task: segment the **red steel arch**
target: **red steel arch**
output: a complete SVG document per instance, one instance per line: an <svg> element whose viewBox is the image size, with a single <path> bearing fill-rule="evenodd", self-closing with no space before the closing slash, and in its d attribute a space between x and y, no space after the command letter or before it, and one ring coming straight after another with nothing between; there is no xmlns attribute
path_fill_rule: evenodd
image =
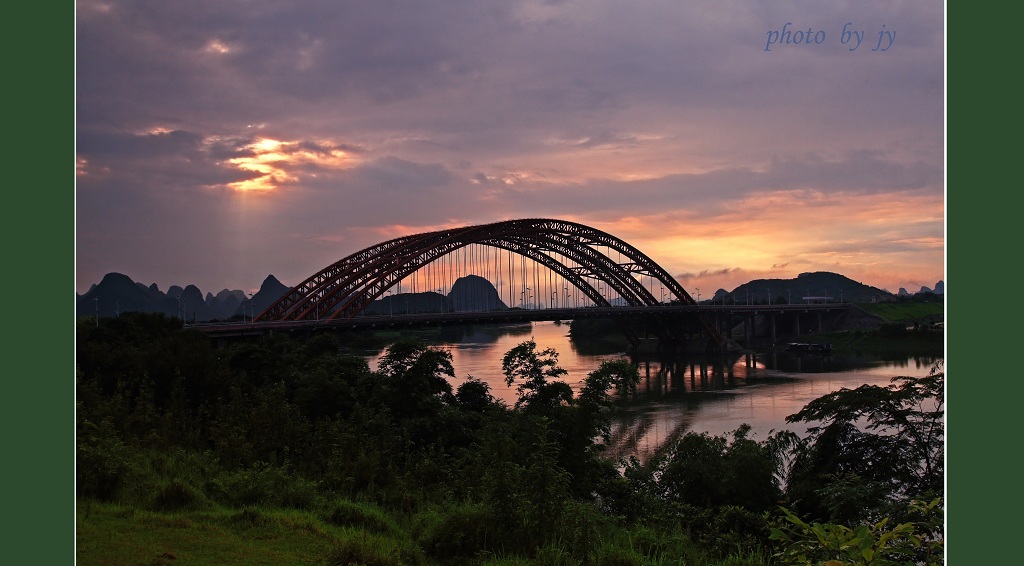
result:
<svg viewBox="0 0 1024 566"><path fill-rule="evenodd" d="M454 228L400 237L361 250L328 266L294 287L257 316L256 320L306 320L316 318L339 319L354 317L402 279L438 259L460 248L474 244L503 249L530 259L559 274L598 305L611 306L595 286L600 282L611 288L631 306L657 305L660 301L633 275L638 274L658 280L675 299L685 304L696 304L693 299L672 276L645 254L626 242L610 234L582 224L556 219L519 219L493 223ZM719 334L704 317L699 317L708 334L720 342ZM600 247L613 250L629 260L621 263L611 258Z"/></svg>

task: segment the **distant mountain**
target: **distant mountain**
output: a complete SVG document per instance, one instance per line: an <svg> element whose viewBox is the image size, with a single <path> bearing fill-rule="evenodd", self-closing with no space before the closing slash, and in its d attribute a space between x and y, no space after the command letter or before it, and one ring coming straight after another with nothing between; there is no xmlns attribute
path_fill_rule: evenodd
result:
<svg viewBox="0 0 1024 566"><path fill-rule="evenodd" d="M93 316L108 317L130 311L159 312L173 316L176 311L176 301L169 298L158 290L154 291L138 284L125 275L118 273L107 273L99 284L93 285L90 290L78 298L76 304L76 313L80 316Z"/></svg>
<svg viewBox="0 0 1024 566"><path fill-rule="evenodd" d="M368 315L391 315L448 312L453 310L450 300L445 295L431 291L429 292L406 293L387 295L375 301L363 311Z"/></svg>
<svg viewBox="0 0 1024 566"><path fill-rule="evenodd" d="M730 293L732 299L739 303L761 303L768 302L770 291L771 303L802 303L808 301L820 301L822 297L828 297L830 301L838 301L864 303L892 300L896 297L890 292L852 280L842 275L830 272L800 273L795 279L762 279L754 280L739 286Z"/></svg>
<svg viewBox="0 0 1024 566"><path fill-rule="evenodd" d="M244 309L246 318L254 312L257 316L264 310L290 290L290 287L285 285L272 275L268 275L261 285L259 291L251 297L252 304L245 303L241 304L236 314L242 315Z"/></svg>
<svg viewBox="0 0 1024 566"><path fill-rule="evenodd" d="M490 281L477 275L468 275L457 279L448 295L448 299L455 311L461 312L470 311L484 311L503 310L508 308L500 299L497 291Z"/></svg>
<svg viewBox="0 0 1024 566"><path fill-rule="evenodd" d="M239 290L230 291L225 288L215 296L208 292L204 301L207 306L212 312L213 316L218 319L223 320L231 318L235 313L239 311L243 301L248 299L243 291Z"/></svg>
<svg viewBox="0 0 1024 566"><path fill-rule="evenodd" d="M243 304L248 298L242 290L223 290L215 296L209 293L205 297L196 285L181 286L172 285L165 294L154 284L149 286L133 281L126 275L112 272L104 276L100 283L94 285L84 294L76 296L76 314L80 316L112 317L128 311L159 313L181 318L188 322L204 322L214 320L228 320L234 316L241 317ZM290 290L271 275L265 279L258 293L253 296L256 314ZM246 303L247 316L250 309Z"/></svg>
<svg viewBox="0 0 1024 566"><path fill-rule="evenodd" d="M470 275L458 278L447 295L435 292L389 294L373 302L365 311L369 315L409 314L439 312L453 312L504 310L508 308L500 299L497 291L490 281L480 276Z"/></svg>
<svg viewBox="0 0 1024 566"><path fill-rule="evenodd" d="M242 290L223 289L215 295L208 293L204 296L196 285L172 285L165 294L154 284L147 286L119 273L109 273L83 295L76 294L76 312L78 316L110 317L128 311L155 312L182 318L191 323L246 318L257 315L291 289L269 274L258 291L250 297ZM828 296L830 301L859 302L873 302L894 300L898 297L885 290L859 283L839 274L828 272L801 273L794 279L758 279L739 286L729 292L719 289L713 293L713 299L702 298L701 302L733 300L738 303L766 303L771 292L771 303L815 301ZM487 279L473 274L458 279L447 296L435 292L390 294L376 300L365 312L377 315L447 311L499 310L510 308L502 302L496 289ZM934 290L922 287L921 292L940 294L944 293L944 282L938 281ZM909 297L914 296L901 287L899 295Z"/></svg>

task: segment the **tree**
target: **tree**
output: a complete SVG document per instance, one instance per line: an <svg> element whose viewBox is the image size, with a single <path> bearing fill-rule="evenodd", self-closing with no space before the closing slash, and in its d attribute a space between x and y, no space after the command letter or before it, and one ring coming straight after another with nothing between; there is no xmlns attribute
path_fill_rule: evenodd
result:
<svg viewBox="0 0 1024 566"><path fill-rule="evenodd" d="M486 383L471 376L466 381L459 385L456 391L455 396L459 406L468 411L482 413L495 406L495 401L493 397L490 393L490 386Z"/></svg>
<svg viewBox="0 0 1024 566"><path fill-rule="evenodd" d="M884 513L883 506L912 498L929 499L942 493L944 462L944 377L940 363L924 378L895 377L888 387L865 385L852 390L844 388L813 400L799 412L786 418L788 422L818 423L808 429L809 437L797 447L788 491L791 498L798 501L802 512L836 520L870 519L873 514ZM879 503L872 508L865 508L862 501L850 501L864 495L865 490L873 492L871 498ZM861 509L862 517L850 517L850 509Z"/></svg>
<svg viewBox="0 0 1024 566"><path fill-rule="evenodd" d="M379 372L383 386L375 390L377 401L387 408L399 426L414 445L422 448L432 444L445 433L443 414L447 409L457 404L449 379L455 376L451 353L446 350L429 348L417 341L400 341L389 347L379 362Z"/></svg>
<svg viewBox="0 0 1024 566"><path fill-rule="evenodd" d="M599 436L607 441L609 437L611 421L608 416L612 401L609 391L613 389L622 394L628 394L635 391L640 378L638 369L626 360L603 361L598 369L589 374L575 402L585 429L588 433L590 439Z"/></svg>
<svg viewBox="0 0 1024 566"><path fill-rule="evenodd" d="M431 398L437 398L447 403L454 401L452 388L448 378L454 378L455 374L451 353L446 350L432 349L417 341L406 340L394 343L379 360L379 371L388 379L393 393L409 401L417 404Z"/></svg>
<svg viewBox="0 0 1024 566"><path fill-rule="evenodd" d="M556 408L572 402L573 393L570 387L562 381L550 382L548 380L567 374L566 370L557 365L558 353L551 347L537 353L535 340L530 340L521 343L507 352L503 358L502 368L507 386L518 382L517 390L519 397L516 403L516 408L539 413L550 413Z"/></svg>

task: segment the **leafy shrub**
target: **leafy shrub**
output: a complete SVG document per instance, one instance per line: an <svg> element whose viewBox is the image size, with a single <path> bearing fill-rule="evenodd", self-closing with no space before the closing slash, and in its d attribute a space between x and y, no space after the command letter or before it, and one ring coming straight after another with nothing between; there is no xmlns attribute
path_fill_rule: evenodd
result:
<svg viewBox="0 0 1024 566"><path fill-rule="evenodd" d="M913 523L901 523L889 528L887 517L871 525L848 526L830 523L805 522L785 508L781 508L783 516L772 529L771 539L779 543L780 549L775 555L782 565L827 564L840 564L846 566L872 565L877 566L898 566L913 562L912 558L922 543L921 537L917 534ZM928 564L941 564L941 554L934 559Z"/></svg>
<svg viewBox="0 0 1024 566"><path fill-rule="evenodd" d="M86 420L80 424L77 441L76 460L76 472L77 492L79 497L93 497L102 501L113 501L122 495L129 483L138 479L141 467L133 450L120 439L112 424L105 420L98 425Z"/></svg>
<svg viewBox="0 0 1024 566"><path fill-rule="evenodd" d="M502 535L495 527L496 523L490 509L482 505L469 503L463 503L454 506L426 511L417 515L413 527L413 537L428 555L443 559L472 557L491 548L499 548L503 539Z"/></svg>
<svg viewBox="0 0 1024 566"><path fill-rule="evenodd" d="M251 467L233 472L225 472L213 480L211 489L219 500L229 505L240 506L258 504L307 509L315 507L319 499L317 483L287 472L284 468L271 465L265 462L256 462Z"/></svg>
<svg viewBox="0 0 1024 566"><path fill-rule="evenodd" d="M644 526L634 526L625 531L620 531L614 542L615 546L629 550L631 554L643 557L645 565L654 562L659 563L674 564L678 563L685 564L699 563L701 555L693 543L685 533L678 529L653 528Z"/></svg>

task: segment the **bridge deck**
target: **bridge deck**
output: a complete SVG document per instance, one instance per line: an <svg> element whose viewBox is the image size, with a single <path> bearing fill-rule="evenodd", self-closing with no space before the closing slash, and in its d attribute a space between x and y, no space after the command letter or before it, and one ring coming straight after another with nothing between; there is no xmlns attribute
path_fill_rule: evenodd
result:
<svg viewBox="0 0 1024 566"><path fill-rule="evenodd" d="M214 337L235 337L259 335L272 331L305 331L321 329L364 329L466 324L491 324L600 318L686 316L697 314L721 314L746 316L775 313L827 312L851 309L854 305L847 303L833 304L727 305L664 305L642 306L529 309L508 309L499 311L431 313L359 316L353 318L288 321L269 321L201 323L185 325L190 328L196 328Z"/></svg>

